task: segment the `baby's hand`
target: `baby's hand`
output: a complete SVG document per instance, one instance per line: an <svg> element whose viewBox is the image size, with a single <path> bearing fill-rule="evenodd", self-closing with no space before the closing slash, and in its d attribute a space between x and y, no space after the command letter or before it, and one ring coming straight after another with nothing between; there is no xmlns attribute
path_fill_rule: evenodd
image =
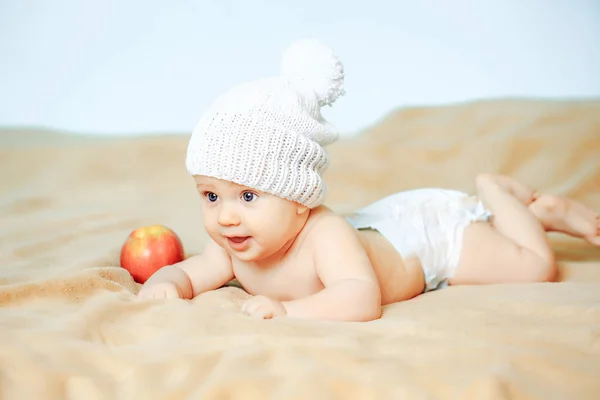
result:
<svg viewBox="0 0 600 400"><path fill-rule="evenodd" d="M242 313L247 315L264 319L270 319L272 318L286 315L286 310L282 303L278 301L262 295L259 295L252 298L245 303L242 308Z"/></svg>
<svg viewBox="0 0 600 400"><path fill-rule="evenodd" d="M138 293L137 297L140 299L174 299L181 298L181 295L178 290L175 284L168 282L162 282L147 286L143 286Z"/></svg>

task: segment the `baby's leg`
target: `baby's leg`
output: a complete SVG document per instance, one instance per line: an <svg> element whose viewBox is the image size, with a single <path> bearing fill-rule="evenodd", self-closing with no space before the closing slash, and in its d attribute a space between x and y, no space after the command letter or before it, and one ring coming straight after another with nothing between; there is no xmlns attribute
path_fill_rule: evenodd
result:
<svg viewBox="0 0 600 400"><path fill-rule="evenodd" d="M528 206L537 200L539 193L534 189L509 176L497 174L485 174L488 179L494 179L492 180L501 186L523 204L523 205Z"/></svg>
<svg viewBox="0 0 600 400"><path fill-rule="evenodd" d="M461 258L454 276L449 284L482 284L548 281L554 279L556 272L555 260L543 227L537 218L525 205L527 195L520 191L502 176L482 174L477 177L477 188L478 196L484 204L493 214L493 225L482 223L474 223L465 228ZM530 191L531 198L536 196Z"/></svg>
<svg viewBox="0 0 600 400"><path fill-rule="evenodd" d="M580 203L565 197L556 195L543 194L528 207L539 220L540 220L546 231L561 232L575 237L584 238L593 245L600 246L600 214Z"/></svg>
<svg viewBox="0 0 600 400"><path fill-rule="evenodd" d="M576 237L584 238L589 242L600 247L600 215L593 210L578 202L563 196L548 194L540 194L533 189L518 181L513 178L502 175L494 175L494 180L501 184L523 204L529 207L529 209L541 223L546 231L557 232L561 232Z"/></svg>

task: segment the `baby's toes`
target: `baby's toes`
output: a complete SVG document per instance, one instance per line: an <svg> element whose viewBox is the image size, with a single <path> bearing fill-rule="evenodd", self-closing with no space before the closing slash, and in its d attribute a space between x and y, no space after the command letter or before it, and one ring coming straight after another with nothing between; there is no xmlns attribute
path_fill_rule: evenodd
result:
<svg viewBox="0 0 600 400"><path fill-rule="evenodd" d="M595 246L600 247L600 235L599 235L595 237L587 237L586 240L591 244Z"/></svg>
<svg viewBox="0 0 600 400"><path fill-rule="evenodd" d="M596 246L600 247L600 215L596 215L596 232L595 236L590 236L586 237L586 240L590 243Z"/></svg>
<svg viewBox="0 0 600 400"><path fill-rule="evenodd" d="M542 194L538 191L534 189L532 189L529 196L527 204L529 204L538 200L541 195Z"/></svg>

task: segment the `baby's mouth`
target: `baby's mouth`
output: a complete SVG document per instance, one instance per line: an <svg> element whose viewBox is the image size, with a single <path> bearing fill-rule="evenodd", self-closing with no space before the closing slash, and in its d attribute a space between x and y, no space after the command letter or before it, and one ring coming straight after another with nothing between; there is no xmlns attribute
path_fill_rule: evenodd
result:
<svg viewBox="0 0 600 400"><path fill-rule="evenodd" d="M238 244L244 242L247 238L248 240L249 236L246 236L242 237L228 237L228 241L229 240L234 243Z"/></svg>
<svg viewBox="0 0 600 400"><path fill-rule="evenodd" d="M240 252L244 251L248 249L250 243L249 238L250 240L250 236L235 236L233 237L227 237L227 240L229 248L233 250L233 251Z"/></svg>

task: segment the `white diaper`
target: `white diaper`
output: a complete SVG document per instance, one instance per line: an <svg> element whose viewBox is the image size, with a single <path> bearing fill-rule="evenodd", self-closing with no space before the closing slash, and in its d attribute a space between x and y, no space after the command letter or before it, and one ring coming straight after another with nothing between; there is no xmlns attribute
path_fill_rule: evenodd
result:
<svg viewBox="0 0 600 400"><path fill-rule="evenodd" d="M459 191L431 188L400 192L386 197L359 210L352 216L347 218L348 222L358 229L372 228L378 231L391 242L403 258L417 256L421 262L425 276L426 285L425 292L445 287L457 268L461 252L464 228L473 221L488 221L492 215L477 198Z"/></svg>

